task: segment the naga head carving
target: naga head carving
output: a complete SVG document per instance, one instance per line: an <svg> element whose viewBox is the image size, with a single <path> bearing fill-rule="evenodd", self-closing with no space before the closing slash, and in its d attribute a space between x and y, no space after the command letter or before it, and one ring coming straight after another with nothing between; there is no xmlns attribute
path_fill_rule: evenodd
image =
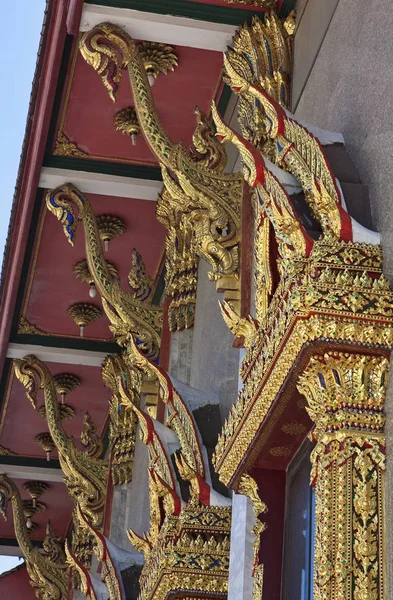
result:
<svg viewBox="0 0 393 600"><path fill-rule="evenodd" d="M64 546L63 542L61 538L56 536L50 521L48 521L46 529L46 535L43 542L43 546L44 550L51 560L55 563L60 563L64 564L66 559L64 550Z"/></svg>
<svg viewBox="0 0 393 600"><path fill-rule="evenodd" d="M76 187L69 183L48 192L46 196L46 203L47 207L56 217L62 224L65 235L71 245L74 245L75 236L78 222L83 216L86 200ZM75 215L73 205L77 206L79 213Z"/></svg>
<svg viewBox="0 0 393 600"><path fill-rule="evenodd" d="M247 92L249 89L250 84L255 79L251 68L245 56L239 54L231 48L228 48L224 55L225 81L235 93L240 94Z"/></svg>
<svg viewBox="0 0 393 600"><path fill-rule="evenodd" d="M15 375L25 388L27 396L35 410L36 408L36 403L38 390L44 388L45 384L50 377L50 373L44 363L43 363L33 355L28 355L21 359L14 359L14 365Z"/></svg>
<svg viewBox="0 0 393 600"><path fill-rule="evenodd" d="M264 182L264 172L265 164L262 155L243 137L231 129L222 119L214 102L212 104L212 111L213 119L217 129L216 135L222 143L231 142L238 148L242 159L243 170L244 176L248 184L252 187Z"/></svg>
<svg viewBox="0 0 393 600"><path fill-rule="evenodd" d="M104 85L108 91L110 98L115 102L117 94L119 90L122 72L127 66L131 60L134 52L135 46L131 37L119 26L111 23L101 23L83 35L79 43L80 53L86 61L99 75Z"/></svg>

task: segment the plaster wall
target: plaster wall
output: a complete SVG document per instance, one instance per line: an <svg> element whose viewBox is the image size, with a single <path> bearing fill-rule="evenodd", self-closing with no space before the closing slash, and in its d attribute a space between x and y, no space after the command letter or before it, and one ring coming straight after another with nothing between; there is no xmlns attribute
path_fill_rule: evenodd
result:
<svg viewBox="0 0 393 600"><path fill-rule="evenodd" d="M126 530L130 528L134 529L140 535L149 529L149 500L148 477L148 452L147 448L140 439L138 431L137 433L134 461L133 477L131 482L116 486L114 490L112 507L111 528L109 538L112 543L127 551L131 551L132 547L127 537Z"/></svg>
<svg viewBox="0 0 393 600"><path fill-rule="evenodd" d="M223 300L223 295L216 292L215 283L208 279L208 272L210 268L206 261L202 260L199 262L197 296L191 360L190 385L202 391L218 394L220 398L220 408L222 419L226 418L231 407L236 400L238 387L239 350L232 347L233 336L223 320L219 306L219 300Z"/></svg>
<svg viewBox="0 0 393 600"><path fill-rule="evenodd" d="M318 126L343 133L349 154L359 169L363 182L369 187L374 228L382 233L385 274L393 281L393 150L393 126L391 116L393 112L393 38L392 34L393 18L392 6L390 0L369 0L366 7L362 0L339 0L321 43L320 48L296 108L296 116ZM393 564L390 559L393 551L393 378L391 371L386 400L387 471L386 476L386 538L387 598L393 598ZM302 18L312 8L313 18L309 18L307 29L299 27L295 41L295 60L301 55L296 53L296 46L308 45L307 37L311 37L324 28L319 21L327 16L314 8L329 3L324 0L309 0ZM295 63L295 77L300 76L301 68ZM294 90L300 84L294 81Z"/></svg>

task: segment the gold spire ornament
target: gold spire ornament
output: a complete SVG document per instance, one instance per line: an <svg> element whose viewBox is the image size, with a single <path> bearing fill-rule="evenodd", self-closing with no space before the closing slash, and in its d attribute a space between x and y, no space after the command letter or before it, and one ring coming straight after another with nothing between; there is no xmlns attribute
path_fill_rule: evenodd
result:
<svg viewBox="0 0 393 600"><path fill-rule="evenodd" d="M62 404L64 404L65 397L80 386L81 382L80 378L73 374L69 373L61 373L54 376L53 378L56 390L60 395Z"/></svg>
<svg viewBox="0 0 393 600"><path fill-rule="evenodd" d="M136 145L136 140L137 136L141 133L141 129L138 121L135 109L132 107L127 107L115 113L114 122L116 130L122 133L122 134L130 136L133 147Z"/></svg>
<svg viewBox="0 0 393 600"><path fill-rule="evenodd" d="M84 333L85 327L96 320L101 316L101 309L92 304L86 303L77 303L70 306L67 311L72 320L79 326L80 330L80 337L83 337Z"/></svg>
<svg viewBox="0 0 393 600"><path fill-rule="evenodd" d="M36 508L38 498L47 491L49 490L49 486L47 483L40 481L28 481L23 484L23 489L27 492L32 499L33 507Z"/></svg>
<svg viewBox="0 0 393 600"><path fill-rule="evenodd" d="M76 264L73 268L74 273L77 279L84 283L88 283L90 287L89 292L89 296L92 298L96 297L97 291L93 278L88 267L87 260L83 260ZM112 263L108 262L107 263L108 270L113 278L117 278L118 273L116 267Z"/></svg>
<svg viewBox="0 0 393 600"><path fill-rule="evenodd" d="M125 223L121 218L110 215L101 215L97 217L97 224L101 240L104 242L104 248L106 252L109 250L109 242L116 237L122 235L125 231Z"/></svg>
<svg viewBox="0 0 393 600"><path fill-rule="evenodd" d="M162 43L147 41L142 41L137 47L145 69L150 85L153 86L156 78L158 77L160 73L166 74L170 71L174 71L175 67L178 66L178 59L172 47Z"/></svg>
<svg viewBox="0 0 393 600"><path fill-rule="evenodd" d="M51 452L55 449L55 445L51 436L49 432L45 432L38 434L34 437L34 441L46 452L46 455L47 461L50 461L50 456Z"/></svg>

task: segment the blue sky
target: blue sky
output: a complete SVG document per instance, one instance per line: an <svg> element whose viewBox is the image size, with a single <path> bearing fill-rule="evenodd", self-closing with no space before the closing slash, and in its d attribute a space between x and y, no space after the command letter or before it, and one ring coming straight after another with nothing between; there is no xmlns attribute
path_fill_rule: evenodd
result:
<svg viewBox="0 0 393 600"><path fill-rule="evenodd" d="M2 84L2 92L0 98L0 126L3 142L0 146L0 172L2 184L2 190L0 204L0 260L1 262L8 228L9 219L25 128L32 81L34 73L37 53L45 6L45 0L19 0L10 2L2 1L2 51L0 61L0 80ZM10 569L20 563L17 557L0 557L0 573ZM3 522L0 515L0 537L2 537L2 530Z"/></svg>
<svg viewBox="0 0 393 600"><path fill-rule="evenodd" d="M0 80L2 84L2 93L0 99L0 130L4 141L0 146L0 169L2 185L2 190L0 208L0 254L2 258L8 226L10 213L26 122L29 100L45 6L45 0L18 0L11 2L2 2L2 18L3 22L2 33L3 42L0 63Z"/></svg>

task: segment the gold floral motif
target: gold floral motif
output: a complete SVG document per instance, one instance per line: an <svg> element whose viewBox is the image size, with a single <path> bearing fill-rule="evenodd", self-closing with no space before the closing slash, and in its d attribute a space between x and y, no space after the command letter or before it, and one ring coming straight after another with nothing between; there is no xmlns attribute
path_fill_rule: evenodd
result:
<svg viewBox="0 0 393 600"><path fill-rule="evenodd" d="M54 442L49 432L43 432L38 434L34 437L34 441L43 449L46 454L46 455L48 462L50 459L50 455L56 447Z"/></svg>
<svg viewBox="0 0 393 600"><path fill-rule="evenodd" d="M1 445L0 446L0 456L9 456L16 455L16 453L15 453L9 449Z"/></svg>
<svg viewBox="0 0 393 600"><path fill-rule="evenodd" d="M136 138L141 132L136 113L134 107L127 107L115 113L114 122L116 130L120 132L124 135L128 135L131 139L134 146L135 144Z"/></svg>
<svg viewBox="0 0 393 600"><path fill-rule="evenodd" d="M162 43L149 41L142 41L137 46L137 51L143 63L145 70L148 75L151 74L154 78L158 77L160 73L166 74L170 71L173 71L178 64L177 56L171 46Z"/></svg>
<svg viewBox="0 0 393 600"><path fill-rule="evenodd" d="M238 491L243 494L249 497L253 505L256 522L252 530L255 537L254 546L254 560L253 571L252 571L254 580L253 589L253 599L258 600L262 597L263 583L263 579L264 565L259 563L260 536L267 526L260 520L260 514L267 512L268 508L265 503L261 500L259 493L258 486L255 480L247 474L246 474L241 477Z"/></svg>
<svg viewBox="0 0 393 600"><path fill-rule="evenodd" d="M77 144L69 140L63 131L59 131L57 135L55 146L53 152L54 155L61 156L67 156L80 158L84 158L89 157L89 154L81 150L77 145Z"/></svg>
<svg viewBox="0 0 393 600"><path fill-rule="evenodd" d="M79 387L81 383L80 377L70 373L60 373L55 375L54 375L53 379L56 390L60 395L63 403L66 396Z"/></svg>
<svg viewBox="0 0 393 600"><path fill-rule="evenodd" d="M101 317L101 309L98 307L90 303L77 303L72 305L67 309L67 313L75 323L80 329L80 335L82 336L87 325L88 325Z"/></svg>
<svg viewBox="0 0 393 600"><path fill-rule="evenodd" d="M51 335L46 332L40 329L33 324L32 324L28 321L26 317L22 316L21 316L19 321L18 330L18 334L31 334L45 336Z"/></svg>
<svg viewBox="0 0 393 600"><path fill-rule="evenodd" d="M60 404L59 407L59 417L61 421L68 420L72 419L75 415L75 410L70 406L66 404ZM46 420L46 411L45 404L38 409L38 412L42 418Z"/></svg>
<svg viewBox="0 0 393 600"><path fill-rule="evenodd" d="M296 422L292 422L290 423L286 423L282 426L281 430L289 435L296 436L303 435L306 431L306 427L301 423Z"/></svg>

